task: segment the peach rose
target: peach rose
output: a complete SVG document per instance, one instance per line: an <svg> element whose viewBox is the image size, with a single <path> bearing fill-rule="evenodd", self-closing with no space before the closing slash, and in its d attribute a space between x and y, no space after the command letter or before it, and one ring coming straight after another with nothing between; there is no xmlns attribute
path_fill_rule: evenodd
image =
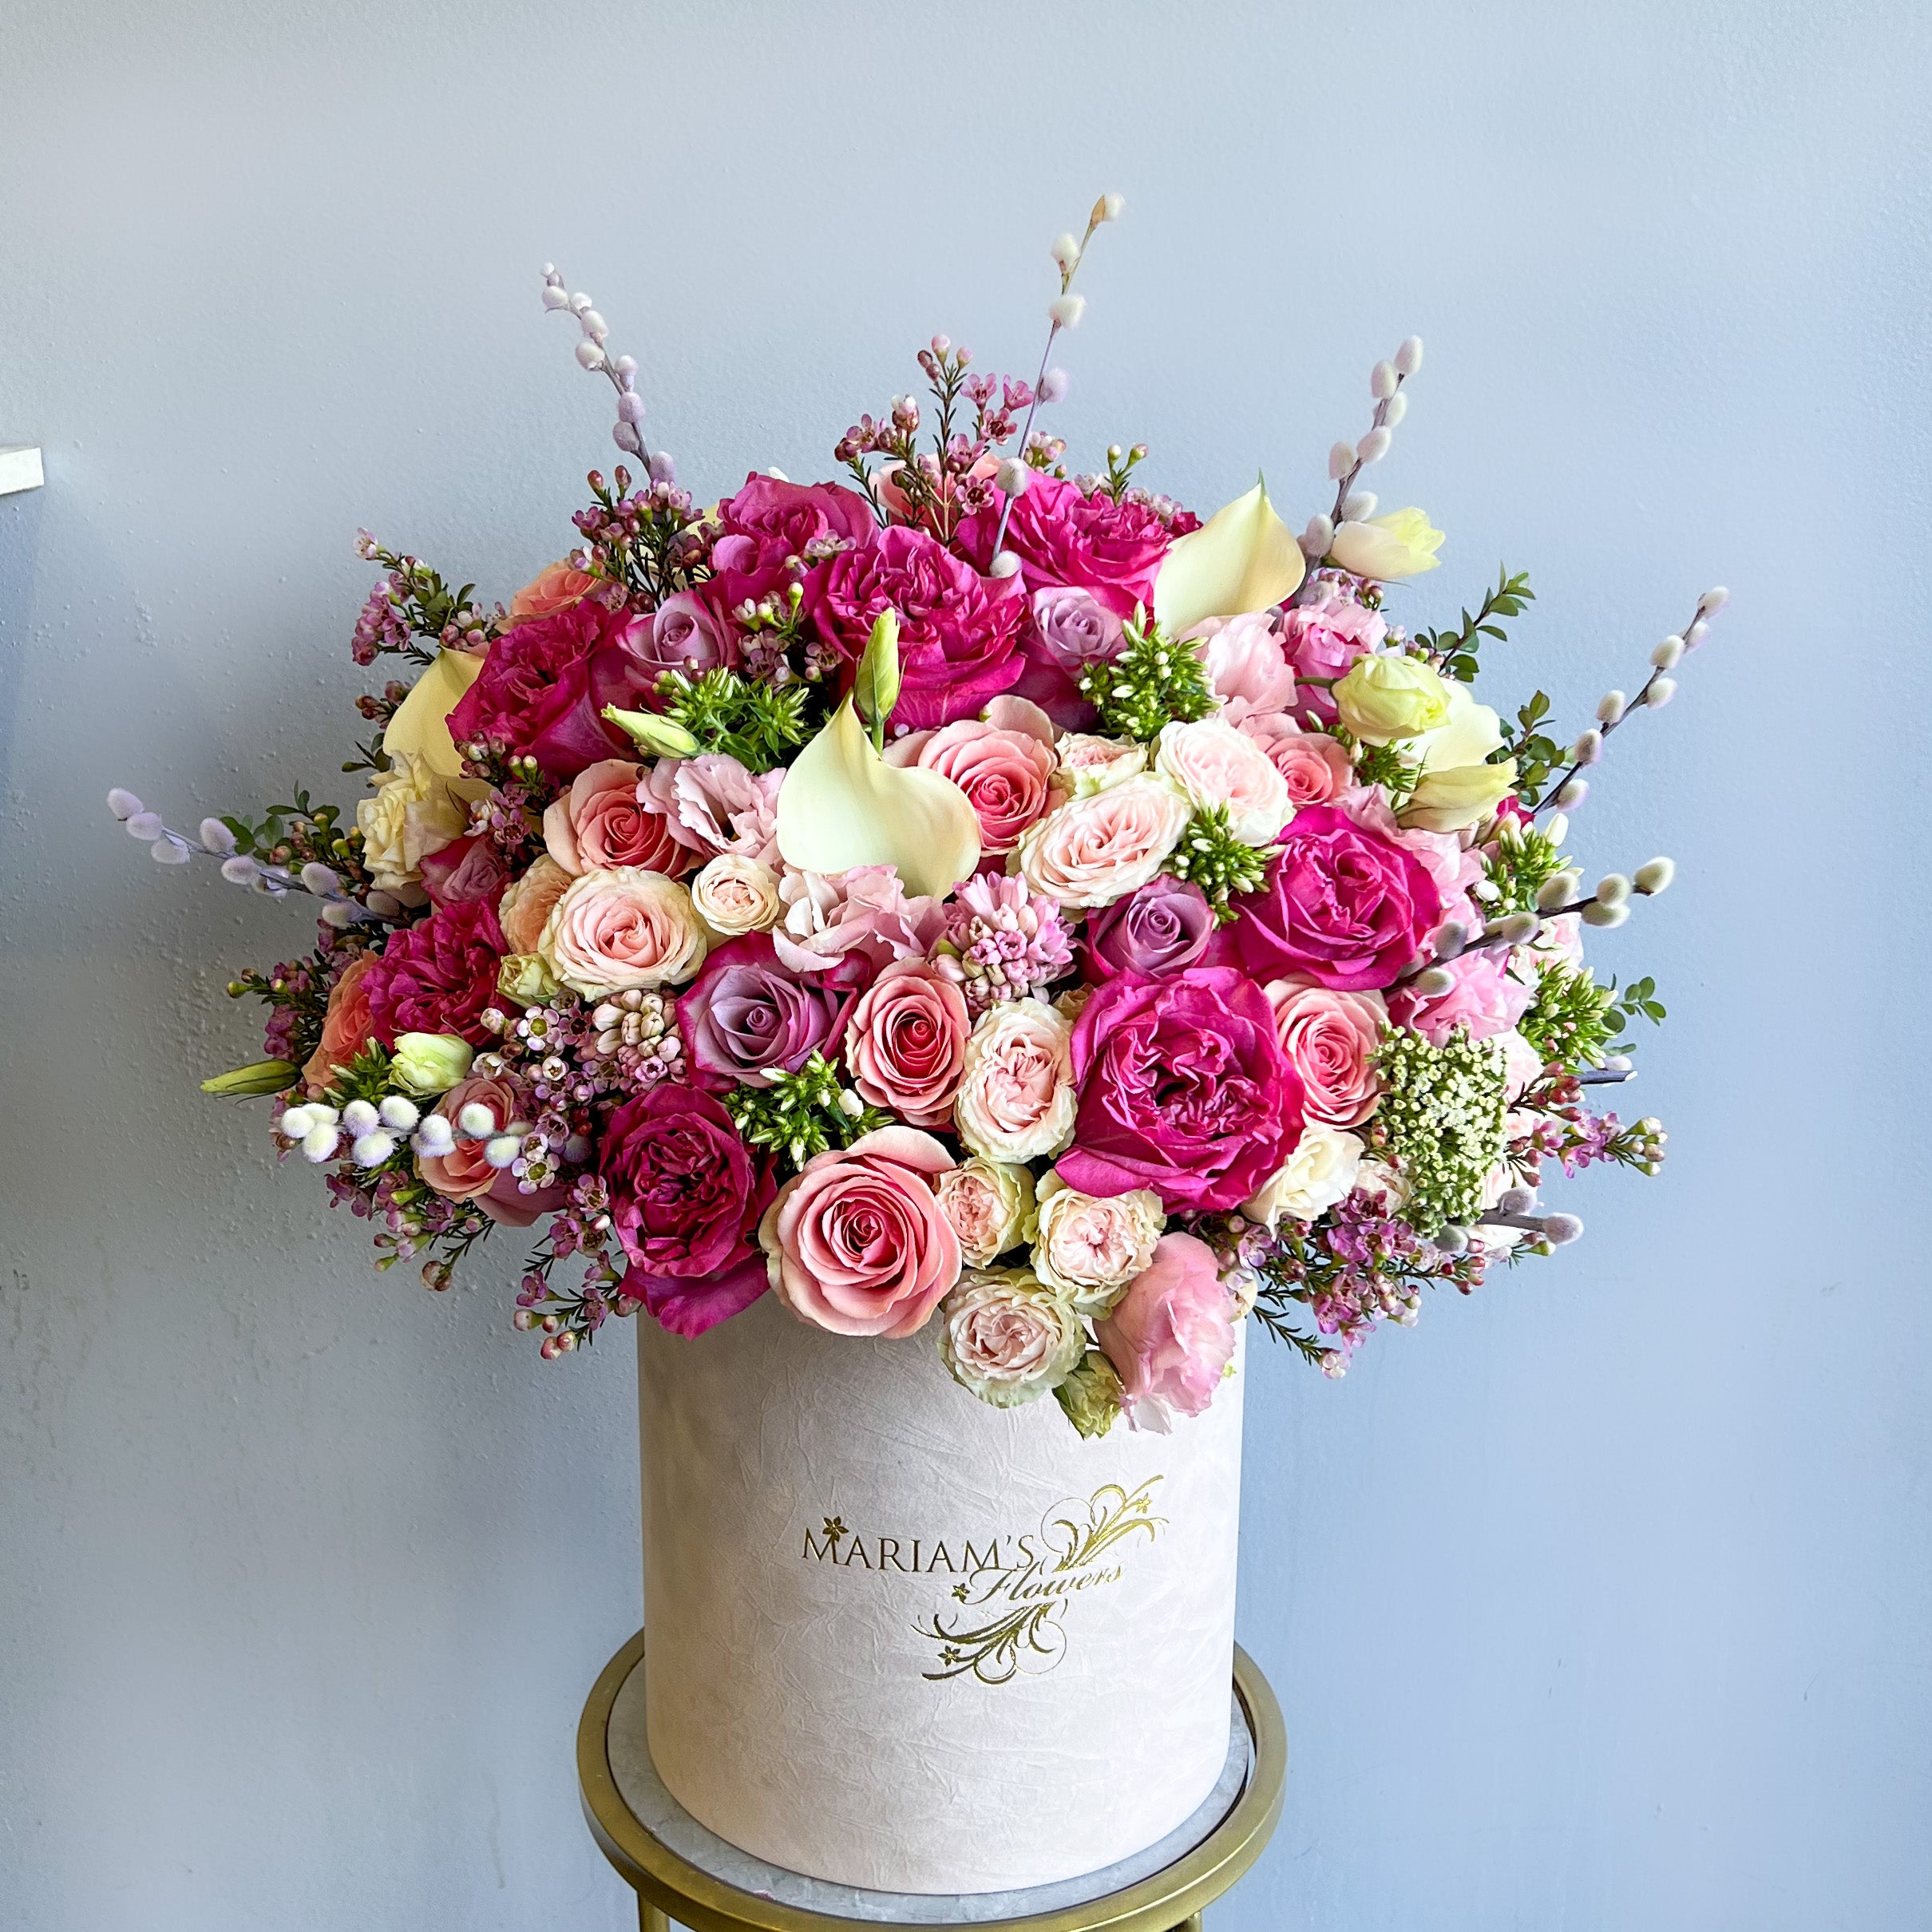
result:
<svg viewBox="0 0 1932 1932"><path fill-rule="evenodd" d="M708 939L685 887L659 874L634 867L591 870L571 882L551 912L537 949L560 982L593 1000L632 988L646 989L679 984L694 976L707 952Z"/></svg>
<svg viewBox="0 0 1932 1932"><path fill-rule="evenodd" d="M565 1202L571 1190L566 1183L528 1191L512 1169L493 1169L485 1158L483 1139L458 1139L447 1155L419 1155L416 1165L425 1183L450 1200L472 1201L493 1220L508 1226L525 1227ZM463 1108L474 1103L489 1110L494 1129L501 1130L517 1117L517 1097L509 1083L499 1077L476 1076L464 1079L448 1091L433 1111L453 1122Z"/></svg>
<svg viewBox="0 0 1932 1932"><path fill-rule="evenodd" d="M309 1097L319 1098L334 1083L333 1067L348 1065L360 1051L376 1036L367 998L361 991L361 982L378 956L366 951L350 960L330 992L320 1042L302 1071Z"/></svg>
<svg viewBox="0 0 1932 1932"><path fill-rule="evenodd" d="M959 1237L964 1260L972 1267L988 1266L997 1257L1032 1237L1035 1223L1035 1185L1029 1169L1019 1164L990 1161L976 1154L939 1176L935 1190L942 1209Z"/></svg>
<svg viewBox="0 0 1932 1932"><path fill-rule="evenodd" d="M1087 796L1071 798L1029 830L1020 841L1015 869L1036 892L1066 906L1091 907L1108 905L1152 879L1179 841L1192 814L1189 802L1174 786L1159 777L1138 775Z"/></svg>
<svg viewBox="0 0 1932 1932"><path fill-rule="evenodd" d="M1044 713L1023 701L995 700L1017 717L1012 726L978 719L962 719L934 731L913 734L887 748L886 762L932 770L952 781L967 797L980 822L983 854L1000 855L1012 850L1023 833L1043 815L1048 806L1048 783L1056 767L1051 726Z"/></svg>
<svg viewBox="0 0 1932 1932"><path fill-rule="evenodd" d="M536 952L551 912L572 881L572 875L547 854L538 857L529 871L505 889L498 905L498 921L512 952L520 956Z"/></svg>
<svg viewBox="0 0 1932 1932"><path fill-rule="evenodd" d="M954 1165L952 1158L933 1137L910 1127L891 1126L864 1136L849 1149L818 1154L781 1190L760 1222L757 1236L767 1256L770 1284L781 1301L800 1319L836 1333L901 1338L918 1330L960 1276L963 1263L960 1242L933 1190L936 1180Z"/></svg>
<svg viewBox="0 0 1932 1932"><path fill-rule="evenodd" d="M1384 1087L1375 1067L1375 1055L1388 1012L1380 993L1338 991L1277 980L1264 988L1273 1008L1277 1035L1290 1065L1302 1081L1304 1119L1309 1125L1340 1128L1358 1126L1373 1113Z"/></svg>
<svg viewBox="0 0 1932 1932"><path fill-rule="evenodd" d="M1018 1162L1059 1152L1072 1137L1076 1108L1071 1057L1071 1023L1062 1013L1033 998L996 1004L984 1015L966 1045L964 1075L954 1101L955 1128L968 1147L990 1159Z"/></svg>
<svg viewBox="0 0 1932 1932"><path fill-rule="evenodd" d="M1095 1197L1068 1187L1051 1173L1040 1185L1038 1233L1031 1257L1039 1280L1067 1293L1079 1313L1098 1316L1110 1310L1132 1280L1148 1268L1166 1222L1161 1197L1149 1190L1134 1190L1114 1197Z"/></svg>
<svg viewBox="0 0 1932 1932"><path fill-rule="evenodd" d="M596 585L596 579L561 560L545 567L537 576L513 595L509 608L510 626L551 615L580 602Z"/></svg>
<svg viewBox="0 0 1932 1932"><path fill-rule="evenodd" d="M1273 610L1206 620L1186 634L1199 647L1209 686L1217 696L1239 711L1282 711L1294 702L1296 679L1273 624L1276 613Z"/></svg>
<svg viewBox="0 0 1932 1932"><path fill-rule="evenodd" d="M1285 713L1250 714L1239 720L1239 728L1258 744L1284 779L1291 807L1330 802L1353 784L1353 770L1347 751L1336 739L1324 733L1305 731Z"/></svg>
<svg viewBox="0 0 1932 1932"><path fill-rule="evenodd" d="M769 865L758 859L727 853L709 861L700 870L690 887L695 907L710 929L721 937L734 937L774 928L783 909L778 874Z"/></svg>
<svg viewBox="0 0 1932 1932"><path fill-rule="evenodd" d="M1198 809L1225 807L1235 837L1258 847L1273 841L1293 814L1284 778L1259 744L1222 719L1213 716L1194 723L1173 722L1162 728L1155 766Z"/></svg>
<svg viewBox="0 0 1932 1932"><path fill-rule="evenodd" d="M672 835L664 815L639 800L643 766L622 759L606 759L589 766L572 781L568 790L546 809L542 823L548 854L568 873L576 877L594 869L632 866L676 877L692 864L692 853Z"/></svg>
<svg viewBox="0 0 1932 1932"><path fill-rule="evenodd" d="M855 1087L863 1099L918 1127L944 1126L951 1119L953 1099L964 1070L966 1043L971 1023L964 999L956 986L924 960L908 958L887 965L850 1011L845 1035L845 1057Z"/></svg>

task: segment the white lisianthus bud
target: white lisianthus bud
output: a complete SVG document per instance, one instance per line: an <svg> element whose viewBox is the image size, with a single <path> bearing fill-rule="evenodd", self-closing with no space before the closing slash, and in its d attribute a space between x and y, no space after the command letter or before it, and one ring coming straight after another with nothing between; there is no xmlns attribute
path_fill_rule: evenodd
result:
<svg viewBox="0 0 1932 1932"><path fill-rule="evenodd" d="M1651 680L1645 694L1644 702L1648 708L1661 708L1669 702L1675 694L1677 687L1676 680L1666 676L1659 676Z"/></svg>
<svg viewBox="0 0 1932 1932"><path fill-rule="evenodd" d="M1564 810L1572 810L1583 803L1589 795L1588 782L1578 777L1570 779L1557 792L1555 802Z"/></svg>
<svg viewBox="0 0 1932 1932"><path fill-rule="evenodd" d="M1411 984L1415 993L1424 998L1439 997L1451 991L1456 984L1455 976L1442 966L1431 966L1419 974Z"/></svg>
<svg viewBox="0 0 1932 1932"><path fill-rule="evenodd" d="M1640 867L1634 876L1633 884L1636 892L1645 896L1655 896L1668 889L1674 878L1675 869L1674 861L1668 857L1658 857Z"/></svg>
<svg viewBox="0 0 1932 1932"><path fill-rule="evenodd" d="M1352 492L1345 499L1342 505L1342 518L1343 521L1364 522L1372 517L1377 506L1378 498L1375 493L1366 491Z"/></svg>
<svg viewBox="0 0 1932 1932"><path fill-rule="evenodd" d="M490 1166L499 1170L508 1169L517 1157L520 1143L517 1137L509 1134L502 1134L489 1138L484 1148L485 1159Z"/></svg>
<svg viewBox="0 0 1932 1932"><path fill-rule="evenodd" d="M1084 313L1087 300L1081 295L1069 293L1059 296L1050 303L1048 311L1050 321L1056 329L1071 329L1077 326Z"/></svg>
<svg viewBox="0 0 1932 1932"><path fill-rule="evenodd" d="M1560 1246L1572 1243L1581 1237L1584 1231L1583 1223L1578 1217L1568 1213L1554 1213L1546 1217L1542 1225L1543 1237L1554 1245Z"/></svg>
<svg viewBox="0 0 1932 1932"><path fill-rule="evenodd" d="M385 1126L398 1131L406 1132L417 1127L421 1112L414 1102L402 1095L391 1094L384 1097L378 1107L379 1118Z"/></svg>
<svg viewBox="0 0 1932 1932"><path fill-rule="evenodd" d="M1330 480L1338 481L1348 475L1355 465L1355 453L1353 446L1348 442L1338 441L1332 445L1328 466Z"/></svg>
<svg viewBox="0 0 1932 1932"><path fill-rule="evenodd" d="M330 1159L336 1151L339 1139L338 1132L333 1125L314 1126L301 1142L301 1150L305 1158L314 1163L319 1164Z"/></svg>
<svg viewBox="0 0 1932 1932"><path fill-rule="evenodd" d="M1384 427L1392 430L1402 422L1406 414L1407 399L1406 394L1398 392L1389 398L1382 407L1382 422Z"/></svg>
<svg viewBox="0 0 1932 1932"><path fill-rule="evenodd" d="M471 1102L462 1107L457 1117L456 1124L467 1136L479 1137L492 1134L497 1126L493 1110L481 1103Z"/></svg>
<svg viewBox="0 0 1932 1932"><path fill-rule="evenodd" d="M1684 639L1673 635L1665 638L1652 651L1649 660L1653 667L1665 671L1674 669L1684 655L1686 647Z"/></svg>
<svg viewBox="0 0 1932 1932"><path fill-rule="evenodd" d="M1516 911L1504 914L1490 922L1485 931L1485 936L1512 946L1525 944L1534 937L1540 924L1537 913L1528 911Z"/></svg>
<svg viewBox="0 0 1932 1932"><path fill-rule="evenodd" d="M1399 378L1392 362L1384 359L1374 365L1371 376L1371 395L1378 401L1392 398L1396 394Z"/></svg>
<svg viewBox="0 0 1932 1932"><path fill-rule="evenodd" d="M1355 453L1358 463L1364 465L1377 462L1386 454L1392 442L1392 434L1387 427L1379 426L1368 432L1356 445Z"/></svg>
<svg viewBox="0 0 1932 1932"><path fill-rule="evenodd" d="M1078 263L1081 253L1080 244L1071 233L1063 233L1054 240L1050 249L1051 257L1063 274L1071 272Z"/></svg>
<svg viewBox="0 0 1932 1932"><path fill-rule="evenodd" d="M291 1141L299 1141L304 1138L315 1123L311 1109L299 1105L285 1110L277 1124L277 1132Z"/></svg>
<svg viewBox="0 0 1932 1932"><path fill-rule="evenodd" d="M342 1111L341 1124L352 1136L358 1137L374 1130L379 1123L379 1115L374 1104L364 1099L356 1099L349 1102Z"/></svg>
<svg viewBox="0 0 1932 1932"><path fill-rule="evenodd" d="M1546 880L1537 892L1535 903L1538 910L1546 913L1558 912L1571 902L1580 884L1580 875L1573 871L1562 871L1554 874Z"/></svg>
<svg viewBox="0 0 1932 1932"><path fill-rule="evenodd" d="M604 367L606 360L604 350L595 342L587 338L580 340L576 346L576 356L581 366L587 371L596 372Z"/></svg>
<svg viewBox="0 0 1932 1932"><path fill-rule="evenodd" d="M223 856L232 854L236 848L236 835L220 819L209 816L202 821L199 828L200 841L212 853Z"/></svg>
<svg viewBox="0 0 1932 1932"><path fill-rule="evenodd" d="M1699 616L1704 617L1712 616L1725 607L1730 596L1728 588L1720 586L1706 590L1700 596L1697 608Z"/></svg>
<svg viewBox="0 0 1932 1932"><path fill-rule="evenodd" d="M1621 719L1627 708L1628 702L1626 694L1621 691L1613 689L1600 698L1596 710L1596 715L1600 723L1606 726L1614 724Z"/></svg>
<svg viewBox="0 0 1932 1932"><path fill-rule="evenodd" d="M1600 905L1617 906L1628 901L1632 888L1631 881L1627 876L1618 873L1606 875L1597 883L1594 895Z"/></svg>
<svg viewBox="0 0 1932 1932"><path fill-rule="evenodd" d="M1594 765L1601 757L1603 742L1602 732L1594 728L1586 730L1579 735L1572 748L1571 758L1573 762L1585 766Z"/></svg>
<svg viewBox="0 0 1932 1932"><path fill-rule="evenodd" d="M388 1132L376 1130L358 1136L352 1144L352 1158L358 1166L366 1168L379 1166L394 1154L396 1144L394 1138Z"/></svg>
<svg viewBox="0 0 1932 1932"><path fill-rule="evenodd" d="M1594 928L1609 929L1621 925L1630 915L1628 904L1609 905L1590 903L1581 908L1580 917L1583 923Z"/></svg>
<svg viewBox="0 0 1932 1932"><path fill-rule="evenodd" d="M1333 540L1334 526L1331 519L1324 514L1318 514L1311 518L1302 536L1300 547L1307 558L1318 560L1324 556Z"/></svg>
<svg viewBox="0 0 1932 1932"><path fill-rule="evenodd" d="M1403 340L1393 359L1396 371L1404 378L1413 376L1419 371L1423 362L1423 344L1421 337L1412 335Z"/></svg>
<svg viewBox="0 0 1932 1932"><path fill-rule="evenodd" d="M999 461L996 473L996 480L1000 489L1010 497L1017 497L1023 494L1030 481L1030 473L1027 465L1016 457L1007 456Z"/></svg>

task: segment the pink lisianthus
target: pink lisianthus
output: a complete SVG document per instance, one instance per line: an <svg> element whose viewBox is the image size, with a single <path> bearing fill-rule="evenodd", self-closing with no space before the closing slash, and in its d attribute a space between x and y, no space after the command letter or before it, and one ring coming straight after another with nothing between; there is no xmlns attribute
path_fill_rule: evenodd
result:
<svg viewBox="0 0 1932 1932"><path fill-rule="evenodd" d="M1310 1124L1341 1130L1357 1126L1372 1114L1383 1089L1374 1060L1388 1008L1380 994L1352 992L1277 981L1265 988L1273 1006L1278 1035L1285 1053L1302 1083L1305 1120Z"/></svg>
<svg viewBox="0 0 1932 1932"><path fill-rule="evenodd" d="M508 948L493 907L486 899L437 907L428 919L395 932L359 983L376 1037L391 1047L402 1032L421 1032L456 1036L479 1045L489 1036L480 1016L494 998L500 964Z"/></svg>
<svg viewBox="0 0 1932 1932"><path fill-rule="evenodd" d="M1020 559L1022 580L1028 592L1046 585L1084 588L1119 617L1130 617L1137 604L1152 607L1154 576L1179 525L1170 529L1150 507L1130 499L1117 504L1103 489L1087 496L1072 482L1035 473L1023 493L1013 502L1004 545ZM992 505L963 520L959 535L961 548L984 567L989 566L1004 498L996 493Z"/></svg>
<svg viewBox="0 0 1932 1932"><path fill-rule="evenodd" d="M714 574L711 592L727 614L742 603L782 591L818 563L842 550L871 542L875 522L870 505L856 493L837 484L801 485L753 473L738 491L718 505L720 532L712 543L709 561Z"/></svg>
<svg viewBox="0 0 1932 1932"><path fill-rule="evenodd" d="M1174 1415L1198 1415L1209 1406L1234 1353L1235 1298L1221 1279L1214 1253L1202 1241L1183 1233L1162 1237L1149 1266L1134 1279L1114 1309L1095 1324L1096 1338L1121 1379L1122 1410L1133 1428L1168 1434Z"/></svg>
<svg viewBox="0 0 1932 1932"><path fill-rule="evenodd" d="M1239 729L1255 740L1281 774L1293 808L1332 802L1354 785L1353 770L1345 748L1335 738L1324 733L1305 730L1285 712L1250 712L1238 719Z"/></svg>
<svg viewBox="0 0 1932 1932"><path fill-rule="evenodd" d="M849 955L857 955L874 972L893 959L925 954L944 928L947 913L942 901L922 895L908 898L894 867L858 867L836 877L788 870L782 880L779 895L786 909L771 937L779 960L794 972L812 974L833 971Z"/></svg>
<svg viewBox="0 0 1932 1932"><path fill-rule="evenodd" d="M1380 614L1339 594L1329 600L1304 604L1287 612L1282 628L1282 642L1286 659L1301 680L1338 680L1356 659L1378 647L1387 635L1387 624ZM1302 705L1324 722L1332 723L1336 714L1327 686L1311 684L1301 693Z"/></svg>
<svg viewBox="0 0 1932 1932"><path fill-rule="evenodd" d="M847 665L846 683L860 659L876 620L889 608L898 613L901 687L893 723L916 729L940 726L977 714L992 698L1012 687L1022 673L1017 635L1023 609L1018 584L986 577L923 530L893 525L863 548L847 551L833 559L819 577L810 608L817 629Z"/></svg>
<svg viewBox="0 0 1932 1932"><path fill-rule="evenodd" d="M630 747L627 735L600 716L605 705L634 709L647 700L658 672L647 661L650 619L610 609L596 599L588 598L519 624L493 641L480 675L449 714L449 729L459 745L481 738L534 757L545 774L560 781Z"/></svg>
<svg viewBox="0 0 1932 1932"><path fill-rule="evenodd" d="M1051 722L1037 706L1022 699L995 699L985 719L962 719L928 733L914 733L888 746L888 764L913 766L939 773L964 791L980 822L983 855L998 856L1010 851L1048 807L1048 785L1056 764Z"/></svg>
<svg viewBox="0 0 1932 1932"><path fill-rule="evenodd" d="M837 1333L901 1338L917 1332L959 1277L964 1262L959 1238L940 1205L933 1185L955 1162L938 1140L913 1128L893 1126L865 1135L845 1150L831 1150L814 1157L781 1190L760 1222L757 1237L768 1258L770 1285L800 1320Z"/></svg>
<svg viewBox="0 0 1932 1932"><path fill-rule="evenodd" d="M640 800L663 818L671 837L705 861L726 853L771 863L777 855L776 800L786 775L782 768L754 775L737 758L722 754L704 754L687 759L659 759L644 776L639 788Z"/></svg>
<svg viewBox="0 0 1932 1932"><path fill-rule="evenodd" d="M527 1191L513 1170L493 1168L485 1157L485 1141L479 1139L457 1140L447 1154L418 1156L418 1170L426 1185L448 1199L471 1202L493 1221L507 1226L527 1227L567 1201L571 1189L564 1182ZM453 1122L465 1107L478 1103L489 1110L493 1130L501 1131L518 1117L521 1098L509 1081L500 1077L472 1076L449 1090L433 1111Z"/></svg>
<svg viewBox="0 0 1932 1932"><path fill-rule="evenodd" d="M1235 723L1251 712L1285 712L1295 699L1296 679L1276 625L1281 613L1273 610L1207 620L1186 634L1201 656L1210 688L1229 708L1229 722Z"/></svg>
<svg viewBox="0 0 1932 1932"><path fill-rule="evenodd" d="M854 1086L862 1099L917 1127L940 1127L948 1123L964 1068L970 1023L964 998L956 985L923 960L908 958L887 964L849 1011L844 1037L845 1059Z"/></svg>
<svg viewBox="0 0 1932 1932"><path fill-rule="evenodd" d="M1487 1039L1512 1030L1536 996L1536 975L1531 968L1513 972L1506 954L1470 952L1446 964L1455 983L1446 992L1425 997L1408 986L1393 989L1388 998L1389 1015L1397 1024L1409 1027L1439 1047L1459 1027L1473 1039Z"/></svg>
<svg viewBox="0 0 1932 1932"><path fill-rule="evenodd" d="M596 869L630 865L676 877L691 868L695 858L689 845L674 837L665 814L640 800L643 766L622 759L607 759L587 767L545 810L543 824L545 844L550 857L572 877Z"/></svg>

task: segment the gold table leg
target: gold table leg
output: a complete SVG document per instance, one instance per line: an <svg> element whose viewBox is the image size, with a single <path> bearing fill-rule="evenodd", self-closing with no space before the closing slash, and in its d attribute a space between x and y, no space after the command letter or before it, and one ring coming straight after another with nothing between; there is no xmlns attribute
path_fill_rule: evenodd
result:
<svg viewBox="0 0 1932 1932"><path fill-rule="evenodd" d="M665 1913L639 1894L637 1901L639 1932L671 1932L671 1922Z"/></svg>
<svg viewBox="0 0 1932 1932"><path fill-rule="evenodd" d="M1203 1932L1203 1914L1198 1911L1179 1926L1174 1928L1174 1932Z"/></svg>

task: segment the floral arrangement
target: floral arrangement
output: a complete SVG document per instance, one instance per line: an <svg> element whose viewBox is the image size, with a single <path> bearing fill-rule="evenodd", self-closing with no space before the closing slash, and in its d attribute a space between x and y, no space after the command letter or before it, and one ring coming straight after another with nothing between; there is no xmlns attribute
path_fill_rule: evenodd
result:
<svg viewBox="0 0 1932 1932"><path fill-rule="evenodd" d="M695 1337L772 1292L798 1319L844 1335L929 1338L965 1388L1001 1407L1053 1396L1082 1433L1168 1424L1209 1404L1249 1314L1332 1376L1381 1320L1413 1324L1425 1286L1477 1287L1488 1270L1573 1241L1581 1223L1538 1204L1544 1175L1609 1161L1656 1174L1663 1130L1595 1109L1596 1091L1630 1078L1629 1027L1664 1015L1649 980L1597 980L1581 944L1670 883L1668 859L1585 885L1566 848L1609 734L1669 699L1724 591L1657 647L1635 698L1613 691L1566 746L1539 691L1506 724L1473 691L1484 650L1532 600L1526 578L1508 574L1447 628L1396 622L1392 592L1437 567L1442 534L1415 508L1380 516L1360 477L1388 453L1423 356L1414 338L1371 373L1372 425L1329 453L1332 503L1293 536L1260 485L1206 521L1136 481L1146 448L1114 446L1083 474L1039 421L1067 386L1052 350L1082 315L1077 269L1118 198L1056 244L1047 352L1033 380L983 374L943 335L918 354L931 402L901 394L836 441L845 481L801 485L767 471L706 509L647 440L636 372L588 299L546 271L544 303L576 320L579 362L613 386L622 467L592 475L573 551L496 608L364 534L360 553L384 571L354 630L354 661L410 670L360 701L369 792L348 815L303 793L260 817L207 818L191 838L117 790L111 806L164 864L208 853L236 885L320 901L316 950L230 984L267 1005L267 1060L205 1083L216 1094L271 1095L277 1144L326 1169L333 1198L374 1225L381 1268L418 1256L431 1289L498 1229L538 1229L512 1318L555 1360L631 1314Z"/></svg>

